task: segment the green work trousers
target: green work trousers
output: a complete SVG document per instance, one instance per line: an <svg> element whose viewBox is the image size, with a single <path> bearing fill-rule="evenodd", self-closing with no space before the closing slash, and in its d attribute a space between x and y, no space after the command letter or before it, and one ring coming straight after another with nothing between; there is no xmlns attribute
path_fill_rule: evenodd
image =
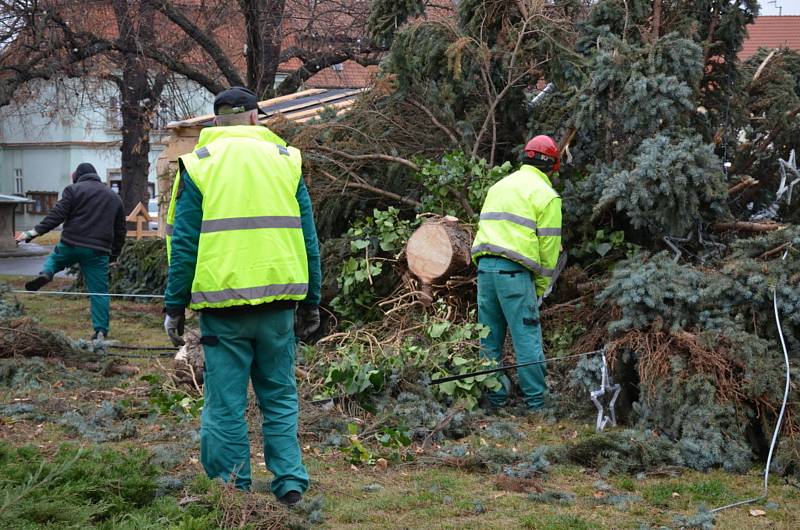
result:
<svg viewBox="0 0 800 530"><path fill-rule="evenodd" d="M88 291L92 293L108 293L108 281L109 255L98 250L84 247L70 245L59 242L44 264L43 271L51 277L57 273L78 263ZM109 329L109 296L90 296L92 326L95 331L101 331L107 336Z"/></svg>
<svg viewBox="0 0 800 530"><path fill-rule="evenodd" d="M490 329L490 334L481 341L481 355L501 364L506 333L510 330L518 364L544 359L539 313L534 283L530 271L518 264L500 257L484 256L478 262L478 321ZM520 368L517 372L526 405L531 409L542 408L547 392L544 363ZM503 374L503 388L491 393L489 399L492 406L503 406L507 401L510 382Z"/></svg>
<svg viewBox="0 0 800 530"><path fill-rule="evenodd" d="M250 449L246 417L248 383L251 379L262 417L263 447L266 467L275 475L270 489L278 498L293 490L304 493L309 485L308 474L303 464L297 433L299 405L295 376L294 309L274 309L222 315L205 312L201 316L202 341L205 356L204 387L204 403L201 420L201 461L208 476L234 482L237 488L249 491L251 483Z"/></svg>

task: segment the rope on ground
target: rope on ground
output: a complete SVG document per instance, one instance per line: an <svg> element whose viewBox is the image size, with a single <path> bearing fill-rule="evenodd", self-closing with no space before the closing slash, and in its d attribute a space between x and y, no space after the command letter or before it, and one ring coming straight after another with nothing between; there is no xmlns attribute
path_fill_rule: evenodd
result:
<svg viewBox="0 0 800 530"><path fill-rule="evenodd" d="M140 351L151 351L178 350L178 347L170 346L146 346L128 345L108 344L104 346L109 349L127 350Z"/></svg>
<svg viewBox="0 0 800 530"><path fill-rule="evenodd" d="M38 291L16 290L9 291L16 294L39 295L73 296L88 296L111 297L136 298L164 299L164 295L141 294L121 293L89 293L79 292L57 291Z"/></svg>
<svg viewBox="0 0 800 530"><path fill-rule="evenodd" d="M148 354L121 353L109 352L105 352L103 355L107 356L125 358L146 358L153 359L161 357L173 357L175 353L169 352L164 352Z"/></svg>

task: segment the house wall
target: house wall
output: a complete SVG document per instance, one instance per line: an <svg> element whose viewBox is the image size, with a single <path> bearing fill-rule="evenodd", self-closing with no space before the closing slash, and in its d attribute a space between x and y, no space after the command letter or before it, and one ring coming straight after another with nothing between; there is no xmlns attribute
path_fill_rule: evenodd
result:
<svg viewBox="0 0 800 530"><path fill-rule="evenodd" d="M16 179L22 172L23 194L30 192L61 192L70 182L70 174L80 162L92 163L106 183L113 176L120 177L121 155L119 149L121 142L119 100L115 84L95 80L75 79L32 83L25 92L17 94L16 102L0 109L0 194L14 194L18 192ZM171 119L186 117L209 110L213 98L208 92L185 80L172 83L165 94L165 100L171 102L159 113L158 124L163 127ZM166 135L155 131L151 136L150 167L149 180L156 186L156 160L165 147ZM16 215L17 229L29 229L44 217L26 211Z"/></svg>

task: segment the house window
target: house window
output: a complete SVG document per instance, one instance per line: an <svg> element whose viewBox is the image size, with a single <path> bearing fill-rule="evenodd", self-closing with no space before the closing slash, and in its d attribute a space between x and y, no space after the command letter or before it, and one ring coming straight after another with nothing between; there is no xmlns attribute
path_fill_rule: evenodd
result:
<svg viewBox="0 0 800 530"><path fill-rule="evenodd" d="M335 71L340 72L344 70L343 65L343 63L339 63L332 65L332 69Z"/></svg>
<svg viewBox="0 0 800 530"><path fill-rule="evenodd" d="M14 184L15 182L14 190L15 195L22 195L24 192L24 186L22 168L14 168Z"/></svg>
<svg viewBox="0 0 800 530"><path fill-rule="evenodd" d="M26 197L34 201L33 203L27 205L27 211L31 214L44 215L50 212L50 210L54 207L58 200L58 192L29 192L26 193Z"/></svg>
<svg viewBox="0 0 800 530"><path fill-rule="evenodd" d="M107 184L111 190L121 195L122 180L121 169L109 169L107 172ZM148 188L149 198L155 198L156 194L155 183L151 182L148 182Z"/></svg>
<svg viewBox="0 0 800 530"><path fill-rule="evenodd" d="M119 102L118 98L112 95L109 99L107 110L107 114L106 119L108 129L119 129L121 126L121 114Z"/></svg>
<svg viewBox="0 0 800 530"><path fill-rule="evenodd" d="M110 189L118 194L121 194L121 181L122 183L121 170L119 169L107 169L107 183Z"/></svg>

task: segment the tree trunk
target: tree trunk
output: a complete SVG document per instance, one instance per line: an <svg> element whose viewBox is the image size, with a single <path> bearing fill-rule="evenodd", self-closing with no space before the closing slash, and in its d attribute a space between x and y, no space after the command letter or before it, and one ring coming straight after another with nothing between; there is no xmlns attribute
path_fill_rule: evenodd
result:
<svg viewBox="0 0 800 530"><path fill-rule="evenodd" d="M407 260L409 268L422 282L422 291L431 302L431 285L436 281L442 281L468 268L471 262L470 252L472 240L471 234L458 224L458 219L449 216L440 220L427 222L414 232L409 239L406 249Z"/></svg>
<svg viewBox="0 0 800 530"><path fill-rule="evenodd" d="M246 54L247 66L247 79L248 85L262 100L273 94L276 74L280 61L280 54L284 32L283 27L285 0L239 0L246 26L247 42Z"/></svg>
<svg viewBox="0 0 800 530"><path fill-rule="evenodd" d="M139 202L147 204L149 198L148 179L149 169L150 135L154 110L160 99L165 80L163 75L159 75L151 82L148 70L148 63L142 55L128 52L121 57L122 78L115 78L120 94L122 121L121 168L122 182L120 191L125 213L129 214ZM151 44L153 40L154 10L148 1L140 4L138 13L131 13L131 7L126 0L114 0L113 5L121 40L126 50L140 49Z"/></svg>
<svg viewBox="0 0 800 530"><path fill-rule="evenodd" d="M653 5L653 9L652 34L654 44L658 39L660 34L660 30L662 9L662 5L661 0L654 0Z"/></svg>
<svg viewBox="0 0 800 530"><path fill-rule="evenodd" d="M150 122L141 105L148 90L146 72L137 71L137 67L131 65L127 59L120 88L121 98L122 126L121 164L122 181L120 190L126 215L130 213L139 202L147 204L149 197L148 184L150 146L149 142Z"/></svg>

